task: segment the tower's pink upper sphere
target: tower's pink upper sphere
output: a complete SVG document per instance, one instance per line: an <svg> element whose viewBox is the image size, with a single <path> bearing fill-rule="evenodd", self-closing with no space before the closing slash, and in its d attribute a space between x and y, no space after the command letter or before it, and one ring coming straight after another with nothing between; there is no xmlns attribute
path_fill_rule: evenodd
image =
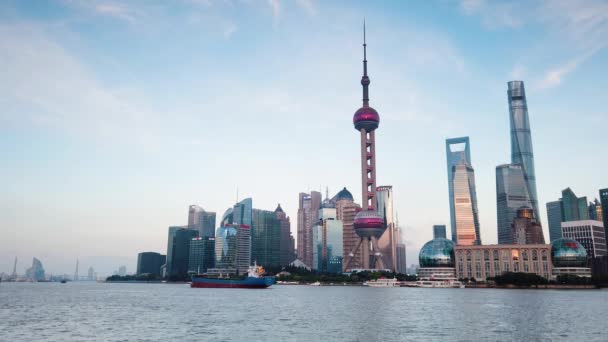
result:
<svg viewBox="0 0 608 342"><path fill-rule="evenodd" d="M367 131L372 131L378 128L379 122L380 120L379 115L376 110L368 106L364 106L357 110L354 115L353 120L354 125L356 130L360 130L363 128Z"/></svg>
<svg viewBox="0 0 608 342"><path fill-rule="evenodd" d="M354 228L358 236L363 237L374 237L378 238L382 235L386 228L386 225L384 219L377 211L373 210L365 210L358 212L354 219Z"/></svg>

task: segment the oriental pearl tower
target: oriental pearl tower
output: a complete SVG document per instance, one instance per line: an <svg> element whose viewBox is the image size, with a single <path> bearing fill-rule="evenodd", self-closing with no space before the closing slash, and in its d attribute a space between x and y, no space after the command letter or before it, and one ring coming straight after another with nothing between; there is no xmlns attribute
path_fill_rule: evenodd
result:
<svg viewBox="0 0 608 342"><path fill-rule="evenodd" d="M375 131L379 125L379 113L369 105L368 87L370 83L370 79L367 74L365 24L364 22L363 33L363 50L364 54L363 65L363 75L361 81L363 92L363 105L355 113L353 119L354 127L360 134L362 189L362 210L354 217L354 228L357 235L360 239L355 247L346 258L345 270L349 268L358 250L362 248L362 264L365 269L375 268L384 269L384 265L378 244L378 240L387 227L383 217L376 210L376 185L375 152Z"/></svg>

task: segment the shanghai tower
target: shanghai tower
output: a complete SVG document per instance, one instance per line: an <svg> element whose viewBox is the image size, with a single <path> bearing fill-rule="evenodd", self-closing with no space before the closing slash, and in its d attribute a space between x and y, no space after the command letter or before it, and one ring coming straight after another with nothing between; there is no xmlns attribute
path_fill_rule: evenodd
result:
<svg viewBox="0 0 608 342"><path fill-rule="evenodd" d="M510 81L508 85L508 96L511 136L511 164L499 165L496 170L497 216L498 244L510 244L514 242L511 232L511 225L516 216L517 210L522 207L532 207L534 214L534 218L540 223L536 185L531 133L524 85L523 81Z"/></svg>
<svg viewBox="0 0 608 342"><path fill-rule="evenodd" d="M511 163L521 165L526 186L531 204L538 222L540 222L540 217L538 207L533 150L530 126L524 85L524 81L512 81L508 83L508 97L510 117L511 139Z"/></svg>

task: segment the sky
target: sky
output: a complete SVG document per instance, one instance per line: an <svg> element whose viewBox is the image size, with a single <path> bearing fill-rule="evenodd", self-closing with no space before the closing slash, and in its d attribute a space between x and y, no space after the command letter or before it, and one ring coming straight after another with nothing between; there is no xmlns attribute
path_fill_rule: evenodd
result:
<svg viewBox="0 0 608 342"><path fill-rule="evenodd" d="M90 265L104 276L124 265L133 273L139 251L166 252L167 226L186 224L188 204L197 204L220 215L239 198L252 197L255 208L274 210L279 202L291 219L295 236L298 193L329 188L331 196L346 186L360 203L359 135L352 126L352 115L361 105L362 21L366 18L371 103L382 119L376 134L377 185L393 185L395 207L407 248L407 264L417 263L419 247L432 238L432 224L449 224L445 139L469 135L478 196L482 243L489 244L497 241L496 218L495 166L510 162L509 118L506 92L508 80L525 81L532 134L541 217L547 239L545 203L560 198L561 190L570 186L578 196L598 197L598 189L608 187L605 129L607 125L608 2L573 0L488 1L480 0L444 1L185 0L163 1L58 0L36 1L4 0L0 7L0 272L11 272L14 258L19 257L18 272L22 273L37 256L50 274L73 273L77 257L82 275Z"/></svg>

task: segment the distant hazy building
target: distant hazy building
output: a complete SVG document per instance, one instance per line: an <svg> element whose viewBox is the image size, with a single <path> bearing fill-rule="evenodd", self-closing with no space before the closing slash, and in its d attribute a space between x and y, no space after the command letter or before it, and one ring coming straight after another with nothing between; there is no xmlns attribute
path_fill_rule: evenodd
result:
<svg viewBox="0 0 608 342"><path fill-rule="evenodd" d="M188 212L188 228L193 230L197 230L200 237L214 237L216 224L216 212L207 212L201 207L197 205L190 205Z"/></svg>
<svg viewBox="0 0 608 342"><path fill-rule="evenodd" d="M318 210L320 209L321 201L321 192L312 191L310 194L304 193L300 193L299 195L297 219L297 247L298 259L310 266L313 261L313 252L312 229L316 222Z"/></svg>
<svg viewBox="0 0 608 342"><path fill-rule="evenodd" d="M511 235L514 243L519 245L528 244L543 244L545 243L541 225L539 224L534 216L534 212L532 208L527 207L523 207L517 210L517 215L512 224L512 231Z"/></svg>
<svg viewBox="0 0 608 342"><path fill-rule="evenodd" d="M161 274L161 267L166 261L166 256L159 253L153 252L143 252L138 254L137 269L136 274L150 274L158 276L162 275Z"/></svg>
<svg viewBox="0 0 608 342"><path fill-rule="evenodd" d="M434 225L433 228L433 237L434 239L439 238L447 238L446 233L446 226L444 225Z"/></svg>
<svg viewBox="0 0 608 342"><path fill-rule="evenodd" d="M474 170L471 166L463 163L452 166L452 177L451 181L453 189L452 188L455 225L452 228L453 241L458 245L479 245L481 244L479 219L475 186Z"/></svg>
<svg viewBox="0 0 608 342"><path fill-rule="evenodd" d="M378 240L378 246L383 258L385 268L395 271L396 269L396 248L395 223L393 211L393 195L392 186L376 186L376 210L384 217L386 224L386 229Z"/></svg>
<svg viewBox="0 0 608 342"><path fill-rule="evenodd" d="M208 269L215 267L215 237L195 237L190 242L188 269L188 273L201 274L207 272Z"/></svg>
<svg viewBox="0 0 608 342"><path fill-rule="evenodd" d="M120 266L117 272L118 275L122 277L126 276L127 272L126 266L122 265L123 266Z"/></svg>
<svg viewBox="0 0 608 342"><path fill-rule="evenodd" d="M563 237L578 241L585 249L589 258L594 258L608 255L605 232L604 230L603 223L599 221L589 220L581 220L577 221L570 221L561 223Z"/></svg>
<svg viewBox="0 0 608 342"><path fill-rule="evenodd" d="M453 176L454 166L461 164L470 165L472 164L471 159L469 137L460 137L456 138L446 139L446 149L447 171L449 198L451 232L452 234L451 239L456 242L456 234L455 229L456 225L455 210L454 192Z"/></svg>
<svg viewBox="0 0 608 342"><path fill-rule="evenodd" d="M529 244L523 245L513 244L509 245L505 244L497 245L473 246L458 246L454 247L456 270L458 279L469 278L473 278L479 281L484 281L489 277L493 277L501 275L506 272L516 272L533 273L549 279L552 273L552 266L550 258L550 252L551 246L547 244Z"/></svg>
<svg viewBox="0 0 608 342"><path fill-rule="evenodd" d="M280 237L280 255L279 259L280 265L285 266L289 265L295 258L295 242L290 229L290 219L283 210L279 204L275 210L275 214L280 223L281 230Z"/></svg>
<svg viewBox="0 0 608 342"><path fill-rule="evenodd" d="M28 280L33 281L41 281L45 280L45 271L42 264L40 260L36 258L33 258L32 265L31 267L26 270L26 276Z"/></svg>
<svg viewBox="0 0 608 342"><path fill-rule="evenodd" d="M396 248L396 262L397 260L396 269L396 273L407 274L406 245L402 243L397 243Z"/></svg>
<svg viewBox="0 0 608 342"><path fill-rule="evenodd" d="M89 281L93 281L97 280L97 276L93 267L89 267L87 276L87 280ZM160 271L160 266L159 268L159 273Z"/></svg>
<svg viewBox="0 0 608 342"><path fill-rule="evenodd" d="M198 236L198 231L190 229L186 227L169 227L169 233L167 254L166 263L166 272L168 277L187 277L188 268L190 241L194 238Z"/></svg>
<svg viewBox="0 0 608 342"><path fill-rule="evenodd" d="M252 260L265 267L280 266L280 254L281 222L277 217L275 212L271 211L257 209L253 209L252 212L251 238Z"/></svg>

